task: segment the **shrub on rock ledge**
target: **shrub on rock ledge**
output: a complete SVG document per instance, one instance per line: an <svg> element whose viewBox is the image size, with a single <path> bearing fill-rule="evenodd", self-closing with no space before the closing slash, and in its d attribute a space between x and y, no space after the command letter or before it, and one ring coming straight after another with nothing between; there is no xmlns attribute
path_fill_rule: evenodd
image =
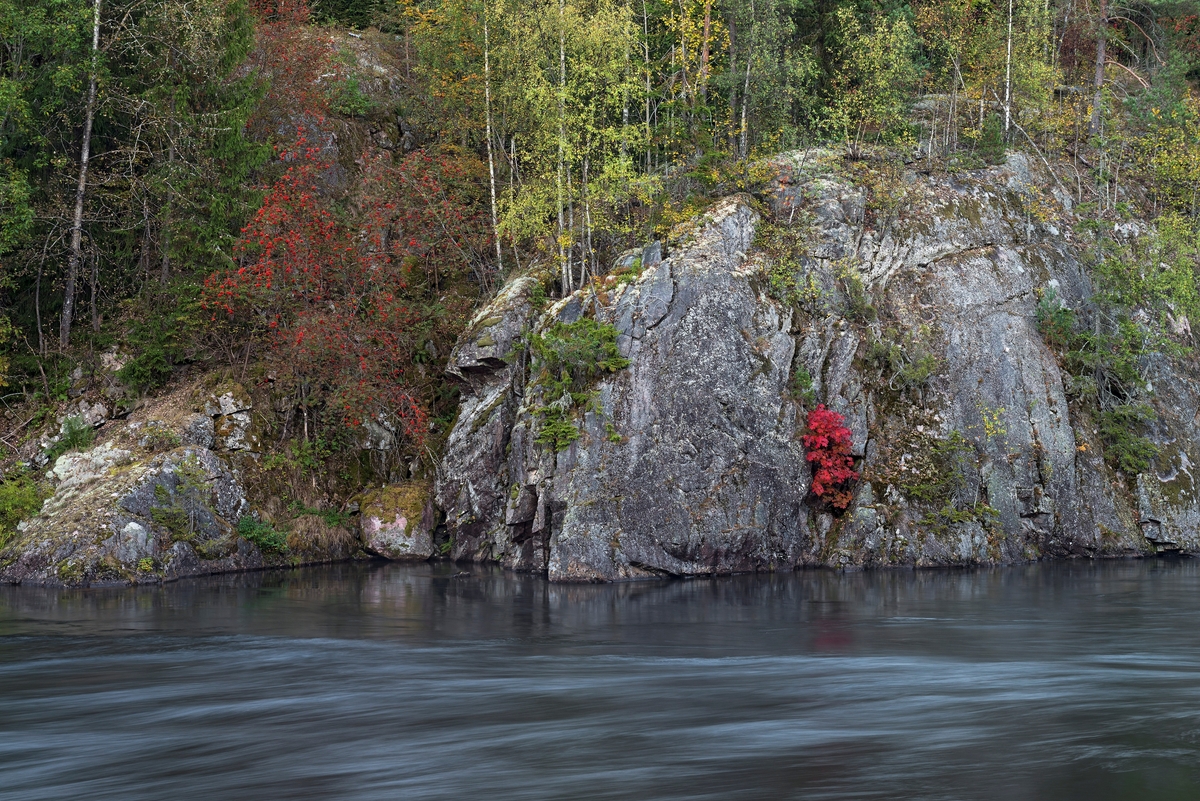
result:
<svg viewBox="0 0 1200 801"><path fill-rule="evenodd" d="M843 425L844 417L820 404L807 416L807 431L802 437L807 459L813 466L812 494L829 501L835 509L844 510L853 499L848 484L859 477L853 469L853 457L851 453L852 438L850 430Z"/></svg>

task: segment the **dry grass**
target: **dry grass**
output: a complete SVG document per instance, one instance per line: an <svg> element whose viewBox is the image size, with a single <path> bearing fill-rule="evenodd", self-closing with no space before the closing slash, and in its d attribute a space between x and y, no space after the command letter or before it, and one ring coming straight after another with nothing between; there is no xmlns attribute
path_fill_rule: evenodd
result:
<svg viewBox="0 0 1200 801"><path fill-rule="evenodd" d="M325 552L350 551L357 543L357 534L350 526L330 526L320 515L301 515L288 522L287 542L290 549L302 551L317 549Z"/></svg>

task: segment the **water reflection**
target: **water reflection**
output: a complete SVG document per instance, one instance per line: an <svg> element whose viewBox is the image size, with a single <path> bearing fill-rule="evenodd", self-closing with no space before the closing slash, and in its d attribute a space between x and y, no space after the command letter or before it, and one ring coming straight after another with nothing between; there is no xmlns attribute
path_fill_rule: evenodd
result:
<svg viewBox="0 0 1200 801"><path fill-rule="evenodd" d="M824 572L610 585L552 585L534 577L445 565L342 565L302 571L230 575L151 588L61 591L0 587L0 798L431 798L697 798L1195 798L1200 785L1200 562L1145 561L968 571Z"/></svg>

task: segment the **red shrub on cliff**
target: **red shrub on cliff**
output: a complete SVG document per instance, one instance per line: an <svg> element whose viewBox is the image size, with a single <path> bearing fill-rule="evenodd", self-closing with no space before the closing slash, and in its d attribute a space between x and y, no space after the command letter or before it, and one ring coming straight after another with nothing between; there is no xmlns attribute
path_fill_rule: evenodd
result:
<svg viewBox="0 0 1200 801"><path fill-rule="evenodd" d="M847 485L858 477L858 473L853 470L852 439L850 430L843 425L844 417L820 404L807 415L807 432L801 437L807 451L806 458L814 467L812 490L815 495L827 499L833 507L844 510L850 503L852 496Z"/></svg>

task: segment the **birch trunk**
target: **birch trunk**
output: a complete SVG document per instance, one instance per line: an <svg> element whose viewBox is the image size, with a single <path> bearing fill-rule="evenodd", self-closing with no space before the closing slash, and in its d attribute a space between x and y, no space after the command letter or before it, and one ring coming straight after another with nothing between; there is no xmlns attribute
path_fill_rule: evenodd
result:
<svg viewBox="0 0 1200 801"><path fill-rule="evenodd" d="M558 244L560 267L562 274L562 289L564 297L572 290L570 268L564 241L564 209L563 180L565 153L565 17L564 0L559 0L559 62L560 70L559 79L558 112L557 173L556 179L557 191Z"/></svg>
<svg viewBox="0 0 1200 801"><path fill-rule="evenodd" d="M75 200L63 306L60 322L59 345L64 350L68 347L75 308L75 297L79 271L82 259L82 224L90 150L90 140L96 105L98 60L101 7L101 0L93 0L93 28L91 65L85 111L85 122L82 137L80 164Z"/></svg>
<svg viewBox="0 0 1200 801"><path fill-rule="evenodd" d="M1099 16L1096 46L1096 59L1094 79L1094 94L1089 129L1090 135L1098 135L1101 129L1102 119L1102 92L1104 80L1104 69L1106 58L1106 31L1108 26L1107 7L1107 0L1099 0Z"/></svg>
<svg viewBox="0 0 1200 801"><path fill-rule="evenodd" d="M1011 126L1011 77L1012 55L1013 23L1013 0L1009 0L1008 9L1006 51L1006 62L1004 96L1004 129L1006 136Z"/></svg>
<svg viewBox="0 0 1200 801"><path fill-rule="evenodd" d="M490 45L488 11L487 5L485 2L483 18L484 46L485 98L485 118L490 190L490 199L491 219L497 260L496 265L498 271L502 269L502 258L501 243L498 221L495 170L492 139L493 135L490 84Z"/></svg>

